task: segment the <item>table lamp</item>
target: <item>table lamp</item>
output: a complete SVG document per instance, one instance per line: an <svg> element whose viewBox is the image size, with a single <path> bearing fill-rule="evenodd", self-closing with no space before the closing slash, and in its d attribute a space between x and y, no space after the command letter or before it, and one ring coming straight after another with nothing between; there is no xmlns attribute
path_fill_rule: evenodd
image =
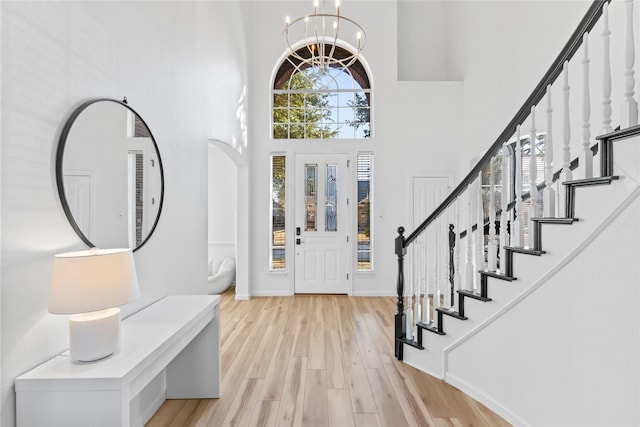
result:
<svg viewBox="0 0 640 427"><path fill-rule="evenodd" d="M49 312L53 314L72 314L69 320L70 356L73 361L89 362L104 358L118 351L120 344L120 310L117 306L125 304L139 297L139 289L132 251L128 249L103 249L93 248L89 250L65 253L54 255L53 262L49 306Z"/></svg>

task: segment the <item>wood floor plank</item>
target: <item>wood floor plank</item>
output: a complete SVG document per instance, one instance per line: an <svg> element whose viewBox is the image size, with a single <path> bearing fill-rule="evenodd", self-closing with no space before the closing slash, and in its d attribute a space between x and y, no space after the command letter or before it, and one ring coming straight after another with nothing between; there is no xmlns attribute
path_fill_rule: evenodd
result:
<svg viewBox="0 0 640 427"><path fill-rule="evenodd" d="M257 297L247 301L236 300L232 290L222 295L220 309L222 396L218 399L167 400L146 426L153 427L281 426L312 427L321 426L392 427L428 425L454 427L508 427L508 423L485 407L448 384L394 359L393 354L393 314L396 310L394 297L352 297L337 295L298 295L291 297Z"/></svg>
<svg viewBox="0 0 640 427"><path fill-rule="evenodd" d="M351 303L350 305L347 298L335 298L335 306L337 321L341 339L344 341L355 340L353 326L350 320L353 316Z"/></svg>
<svg viewBox="0 0 640 427"><path fill-rule="evenodd" d="M379 353L368 331L363 319L358 318L352 322L356 336L356 341L358 344L367 368L371 368L375 369L382 368L382 364Z"/></svg>
<svg viewBox="0 0 640 427"><path fill-rule="evenodd" d="M359 413L354 413L355 425L357 427L383 427L378 416L377 413L369 413L365 414Z"/></svg>
<svg viewBox="0 0 640 427"><path fill-rule="evenodd" d="M335 301L338 297L334 295L331 295L321 299L322 303L322 309L324 320L325 330L339 330L339 325L337 320L338 316L335 307Z"/></svg>
<svg viewBox="0 0 640 427"><path fill-rule="evenodd" d="M162 405L156 414L156 416L151 420L147 424L148 427L167 426L171 425L179 414L181 413L182 409L187 402L183 400L171 400Z"/></svg>
<svg viewBox="0 0 640 427"><path fill-rule="evenodd" d="M454 427L454 425L451 418L436 418L435 420L434 418L435 426L438 427Z"/></svg>
<svg viewBox="0 0 640 427"><path fill-rule="evenodd" d="M325 332L323 323L318 321L311 322L309 344L308 369L326 369L326 357L325 336Z"/></svg>
<svg viewBox="0 0 640 427"><path fill-rule="evenodd" d="M470 397L464 394L465 399L470 406L474 407L477 411L484 419L489 426L502 427L507 427L510 425L505 420L482 404L476 401Z"/></svg>
<svg viewBox="0 0 640 427"><path fill-rule="evenodd" d="M403 369L404 364L387 355L381 356L385 370L394 389L398 397L398 401L406 417L411 425L422 425L433 426L434 422L428 410L422 401L412 380Z"/></svg>
<svg viewBox="0 0 640 427"><path fill-rule="evenodd" d="M342 340L342 348L345 366L362 367L361 368L367 367L359 347L355 340Z"/></svg>
<svg viewBox="0 0 640 427"><path fill-rule="evenodd" d="M302 418L302 426L312 426L316 427L329 426L328 411L328 400L326 381L326 370L307 370L307 376L305 386L304 404Z"/></svg>
<svg viewBox="0 0 640 427"><path fill-rule="evenodd" d="M292 356L297 357L307 357L309 353L310 329L309 323L305 314L300 314L298 318L298 325L294 337Z"/></svg>
<svg viewBox="0 0 640 427"><path fill-rule="evenodd" d="M280 335L279 338L276 350L272 356L268 370L265 379L262 394L259 400L280 400L282 393L287 368L287 364L281 361L288 361L290 356L293 343L293 335Z"/></svg>
<svg viewBox="0 0 640 427"><path fill-rule="evenodd" d="M397 399L396 395L384 369L367 369L367 375L372 388L375 392L374 397L380 419L383 426L388 426L401 427L410 425Z"/></svg>
<svg viewBox="0 0 640 427"><path fill-rule="evenodd" d="M351 366L347 368L347 375L351 401L353 413L376 413L377 409L374 398L374 393L369 382L365 367Z"/></svg>
<svg viewBox="0 0 640 427"><path fill-rule="evenodd" d="M338 389L327 389L328 399L329 426L351 427L355 426L355 422L351 406L349 392L347 389L342 388Z"/></svg>
<svg viewBox="0 0 640 427"><path fill-rule="evenodd" d="M346 387L345 371L341 341L339 337L339 333L337 329L327 329L325 333L326 359L327 387L336 389Z"/></svg>
<svg viewBox="0 0 640 427"><path fill-rule="evenodd" d="M259 400L255 406L250 420L248 424L249 427L274 427L276 426L279 403L278 401L267 401Z"/></svg>
<svg viewBox="0 0 640 427"><path fill-rule="evenodd" d="M323 301L327 296L311 295L310 300L311 304L308 312L310 313L312 321L317 321L325 323L324 310L323 305Z"/></svg>
<svg viewBox="0 0 640 427"><path fill-rule="evenodd" d="M270 362L270 358L264 356L274 352L277 344L280 331L280 327L275 325L269 325L264 332L264 336L257 349L252 362L247 373L247 378L265 378Z"/></svg>
<svg viewBox="0 0 640 427"><path fill-rule="evenodd" d="M283 327L286 318L289 312L289 309L293 303L293 298L287 297L277 297L276 300L277 304L272 307L273 311L273 315L269 323L271 325Z"/></svg>
<svg viewBox="0 0 640 427"><path fill-rule="evenodd" d="M277 417L277 426L300 426L302 423L302 410L304 403L304 396L308 363L307 358L291 357L289 361L285 379L283 391L278 410Z"/></svg>
<svg viewBox="0 0 640 427"><path fill-rule="evenodd" d="M281 333L287 335L295 335L296 331L298 327L301 315L304 315L304 307L308 301L308 296L294 296L294 303L288 309L286 313Z"/></svg>
<svg viewBox="0 0 640 427"><path fill-rule="evenodd" d="M243 426L248 425L249 420L258 401L257 397L261 389L263 380L264 379L248 378L244 380L237 393L223 423L225 425L232 425Z"/></svg>

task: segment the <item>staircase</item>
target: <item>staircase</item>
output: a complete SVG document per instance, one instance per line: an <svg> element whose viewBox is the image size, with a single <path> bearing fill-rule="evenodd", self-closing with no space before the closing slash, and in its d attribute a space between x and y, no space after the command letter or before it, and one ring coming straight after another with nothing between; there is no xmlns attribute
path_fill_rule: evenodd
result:
<svg viewBox="0 0 640 427"><path fill-rule="evenodd" d="M637 103L634 98L635 18L633 0L594 1L568 43L528 99L479 162L418 228L405 237L404 227L399 227L394 249L398 259L398 306L395 318L395 354L398 359L458 387L516 425L640 425L640 187L640 132ZM590 72L596 63L602 71L601 84L590 84ZM571 124L578 122L583 132L577 141L571 139ZM611 95L614 77L620 77L623 94ZM624 64L611 64L611 52L623 51ZM571 92L569 68L580 71L571 75L580 91ZM553 162L554 144L561 148L562 162ZM598 103L602 112L596 122L590 115ZM600 53L593 53L595 35L600 35ZM580 100L580 111L572 111L574 95ZM554 118L562 119L559 131L553 128ZM619 117L612 113L611 104L619 105ZM611 46L611 34L617 29L616 45ZM591 139L592 125L601 135ZM547 120L535 120L542 110Z"/></svg>

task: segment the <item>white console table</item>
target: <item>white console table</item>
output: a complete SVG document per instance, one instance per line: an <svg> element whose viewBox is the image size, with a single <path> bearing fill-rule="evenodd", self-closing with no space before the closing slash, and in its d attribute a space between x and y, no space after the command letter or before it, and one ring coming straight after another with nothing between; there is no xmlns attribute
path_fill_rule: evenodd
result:
<svg viewBox="0 0 640 427"><path fill-rule="evenodd" d="M17 378L15 383L17 414L17 425L38 427L143 426L167 398L216 398L220 396L219 319L219 296L209 295L167 296L166 297L122 321L120 352L100 361L85 363L73 363L65 352Z"/></svg>

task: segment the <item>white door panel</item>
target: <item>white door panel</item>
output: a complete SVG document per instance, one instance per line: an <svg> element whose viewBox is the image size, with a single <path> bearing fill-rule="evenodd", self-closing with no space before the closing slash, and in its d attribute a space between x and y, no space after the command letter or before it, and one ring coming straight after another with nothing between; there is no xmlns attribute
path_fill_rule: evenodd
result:
<svg viewBox="0 0 640 427"><path fill-rule="evenodd" d="M347 293L350 269L351 248L348 237L350 230L350 213L348 204L349 178L347 170L347 154L297 154L296 158L295 175L295 220L296 224L295 267L295 293Z"/></svg>

